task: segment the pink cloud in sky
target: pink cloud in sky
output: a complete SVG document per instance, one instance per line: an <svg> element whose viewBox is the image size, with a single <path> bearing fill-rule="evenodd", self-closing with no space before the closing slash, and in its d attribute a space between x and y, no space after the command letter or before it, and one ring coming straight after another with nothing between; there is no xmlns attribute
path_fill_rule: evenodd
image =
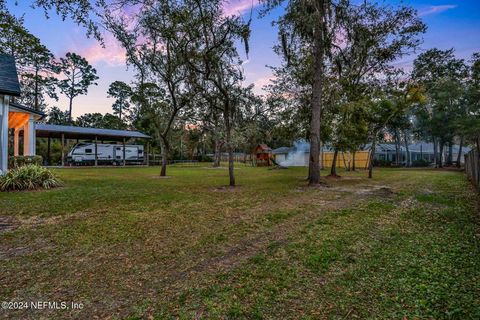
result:
<svg viewBox="0 0 480 320"><path fill-rule="evenodd" d="M272 74L268 74L256 79L253 83L254 85L254 89L253 89L255 93L260 94L265 93L263 89L266 85L270 84L271 81L275 79L275 76Z"/></svg>
<svg viewBox="0 0 480 320"><path fill-rule="evenodd" d="M425 9L420 11L419 14L421 16L425 16L443 12L453 9L457 7L457 5L438 5L436 6L430 6Z"/></svg>
<svg viewBox="0 0 480 320"><path fill-rule="evenodd" d="M75 50L76 52L87 59L92 64L104 63L110 66L116 66L125 65L125 50L114 37L109 33L104 35L105 48L97 42L83 48L79 48ZM259 5L261 0L231 0L224 3L224 14L228 16L243 14L252 8ZM121 10L117 13L126 21L133 21L134 14L138 11L138 7L131 7Z"/></svg>
<svg viewBox="0 0 480 320"><path fill-rule="evenodd" d="M125 54L126 56L126 51L110 33L104 36L105 48L100 43L96 42L89 46L85 48L78 50L78 53L86 59L92 64L103 62L110 66L125 65L126 61Z"/></svg>
<svg viewBox="0 0 480 320"><path fill-rule="evenodd" d="M229 0L231 1L226 1L224 5L224 13L226 16L237 15L243 14L248 11L252 8L255 7L260 4L260 0Z"/></svg>

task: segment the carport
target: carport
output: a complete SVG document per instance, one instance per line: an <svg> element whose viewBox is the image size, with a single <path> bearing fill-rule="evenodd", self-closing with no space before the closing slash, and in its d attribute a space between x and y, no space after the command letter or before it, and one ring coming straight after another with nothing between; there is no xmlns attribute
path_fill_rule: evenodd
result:
<svg viewBox="0 0 480 320"><path fill-rule="evenodd" d="M71 126L44 124L36 124L36 134L37 138L47 138L47 162L49 166L51 163L50 155L51 151L51 139L60 139L61 143L61 165L65 166L65 143L69 140L77 140L75 141L83 140L92 141L95 146L94 150L95 158L95 166L98 166L98 150L97 146L99 141L104 142L104 141L117 142L121 142L123 146L123 165L126 165L125 154L125 147L127 139L141 139L146 140L145 164L149 165L149 140L151 137L139 131L106 129Z"/></svg>

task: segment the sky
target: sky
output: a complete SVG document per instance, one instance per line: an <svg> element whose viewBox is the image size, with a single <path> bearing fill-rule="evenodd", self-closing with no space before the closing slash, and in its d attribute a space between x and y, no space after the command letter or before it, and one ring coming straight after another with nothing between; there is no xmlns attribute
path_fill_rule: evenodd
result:
<svg viewBox="0 0 480 320"><path fill-rule="evenodd" d="M107 97L108 85L117 79L128 83L132 81L134 72L126 66L124 52L119 44L109 35L105 35L106 47L104 48L93 39L88 39L85 34L85 30L71 21L63 21L52 12L48 20L42 10L29 8L28 1L6 0L11 12L17 16L24 16L26 28L41 40L52 52L57 58L63 56L68 52L75 52L83 56L96 68L99 78L98 85L89 87L88 94L74 98L73 114L75 117L85 113L99 112L103 113L112 112L111 106L114 100ZM455 48L457 57L469 59L474 52L480 51L480 0L447 0L443 1L425 0L386 0L385 3L394 5L402 3L412 6L418 11L428 28L418 53L435 47L441 49ZM283 13L282 7L278 8L265 18L258 18L258 11L261 7L258 0L230 0L224 7L226 14L240 14L248 18L251 14L253 19L251 27L250 52L248 58L243 55L244 62L243 66L246 78L245 84L254 84L256 93L262 94L262 87L267 84L272 76L270 66L278 66L281 62L272 49L277 42L277 30L271 23ZM410 71L415 56L411 55L394 63L398 66ZM57 106L66 111L69 103L66 98L60 97L59 101L51 101L51 105ZM15 6L15 2L21 3Z"/></svg>

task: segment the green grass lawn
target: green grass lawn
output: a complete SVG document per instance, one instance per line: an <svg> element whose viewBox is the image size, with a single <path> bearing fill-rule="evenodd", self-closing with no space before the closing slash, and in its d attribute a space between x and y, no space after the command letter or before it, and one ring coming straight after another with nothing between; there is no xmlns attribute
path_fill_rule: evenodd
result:
<svg viewBox="0 0 480 320"><path fill-rule="evenodd" d="M305 179L306 168L273 170L240 166L236 172L238 187L233 190L227 187L228 180L226 168L214 169L202 164L197 167L169 167L167 178L158 178L159 168L112 168L55 170L65 183L65 187L47 191L0 193L0 222L4 225L0 235L0 297L2 301L62 301L83 303L82 310L0 310L0 317L43 319L61 318L162 319L431 319L480 319L480 233L478 200L462 173L449 171L389 169L376 170L374 180L367 180L365 172L348 173L341 171L342 179L327 181L325 187L307 188Z"/></svg>

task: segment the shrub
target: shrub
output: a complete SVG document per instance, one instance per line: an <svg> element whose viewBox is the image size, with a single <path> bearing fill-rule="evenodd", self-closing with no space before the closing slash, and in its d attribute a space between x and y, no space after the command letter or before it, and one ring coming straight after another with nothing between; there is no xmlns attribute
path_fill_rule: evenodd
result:
<svg viewBox="0 0 480 320"><path fill-rule="evenodd" d="M62 182L49 170L43 167L36 165L26 165L9 170L5 175L0 176L0 191L29 190L42 189L49 189L61 186Z"/></svg>
<svg viewBox="0 0 480 320"><path fill-rule="evenodd" d="M202 156L198 157L200 162L213 162L213 158L211 156L205 155L200 155Z"/></svg>
<svg viewBox="0 0 480 320"><path fill-rule="evenodd" d="M373 161L373 166L376 167L391 167L392 163L393 162L389 160L385 160L375 159Z"/></svg>
<svg viewBox="0 0 480 320"><path fill-rule="evenodd" d="M27 165L35 165L39 166L42 165L42 161L43 161L42 157L38 155L34 155L36 156L13 156L9 157L8 163L8 167L13 169Z"/></svg>
<svg viewBox="0 0 480 320"><path fill-rule="evenodd" d="M418 159L420 160L416 160L412 162L412 166L415 167L428 167L430 164L430 162L426 160L422 159Z"/></svg>

